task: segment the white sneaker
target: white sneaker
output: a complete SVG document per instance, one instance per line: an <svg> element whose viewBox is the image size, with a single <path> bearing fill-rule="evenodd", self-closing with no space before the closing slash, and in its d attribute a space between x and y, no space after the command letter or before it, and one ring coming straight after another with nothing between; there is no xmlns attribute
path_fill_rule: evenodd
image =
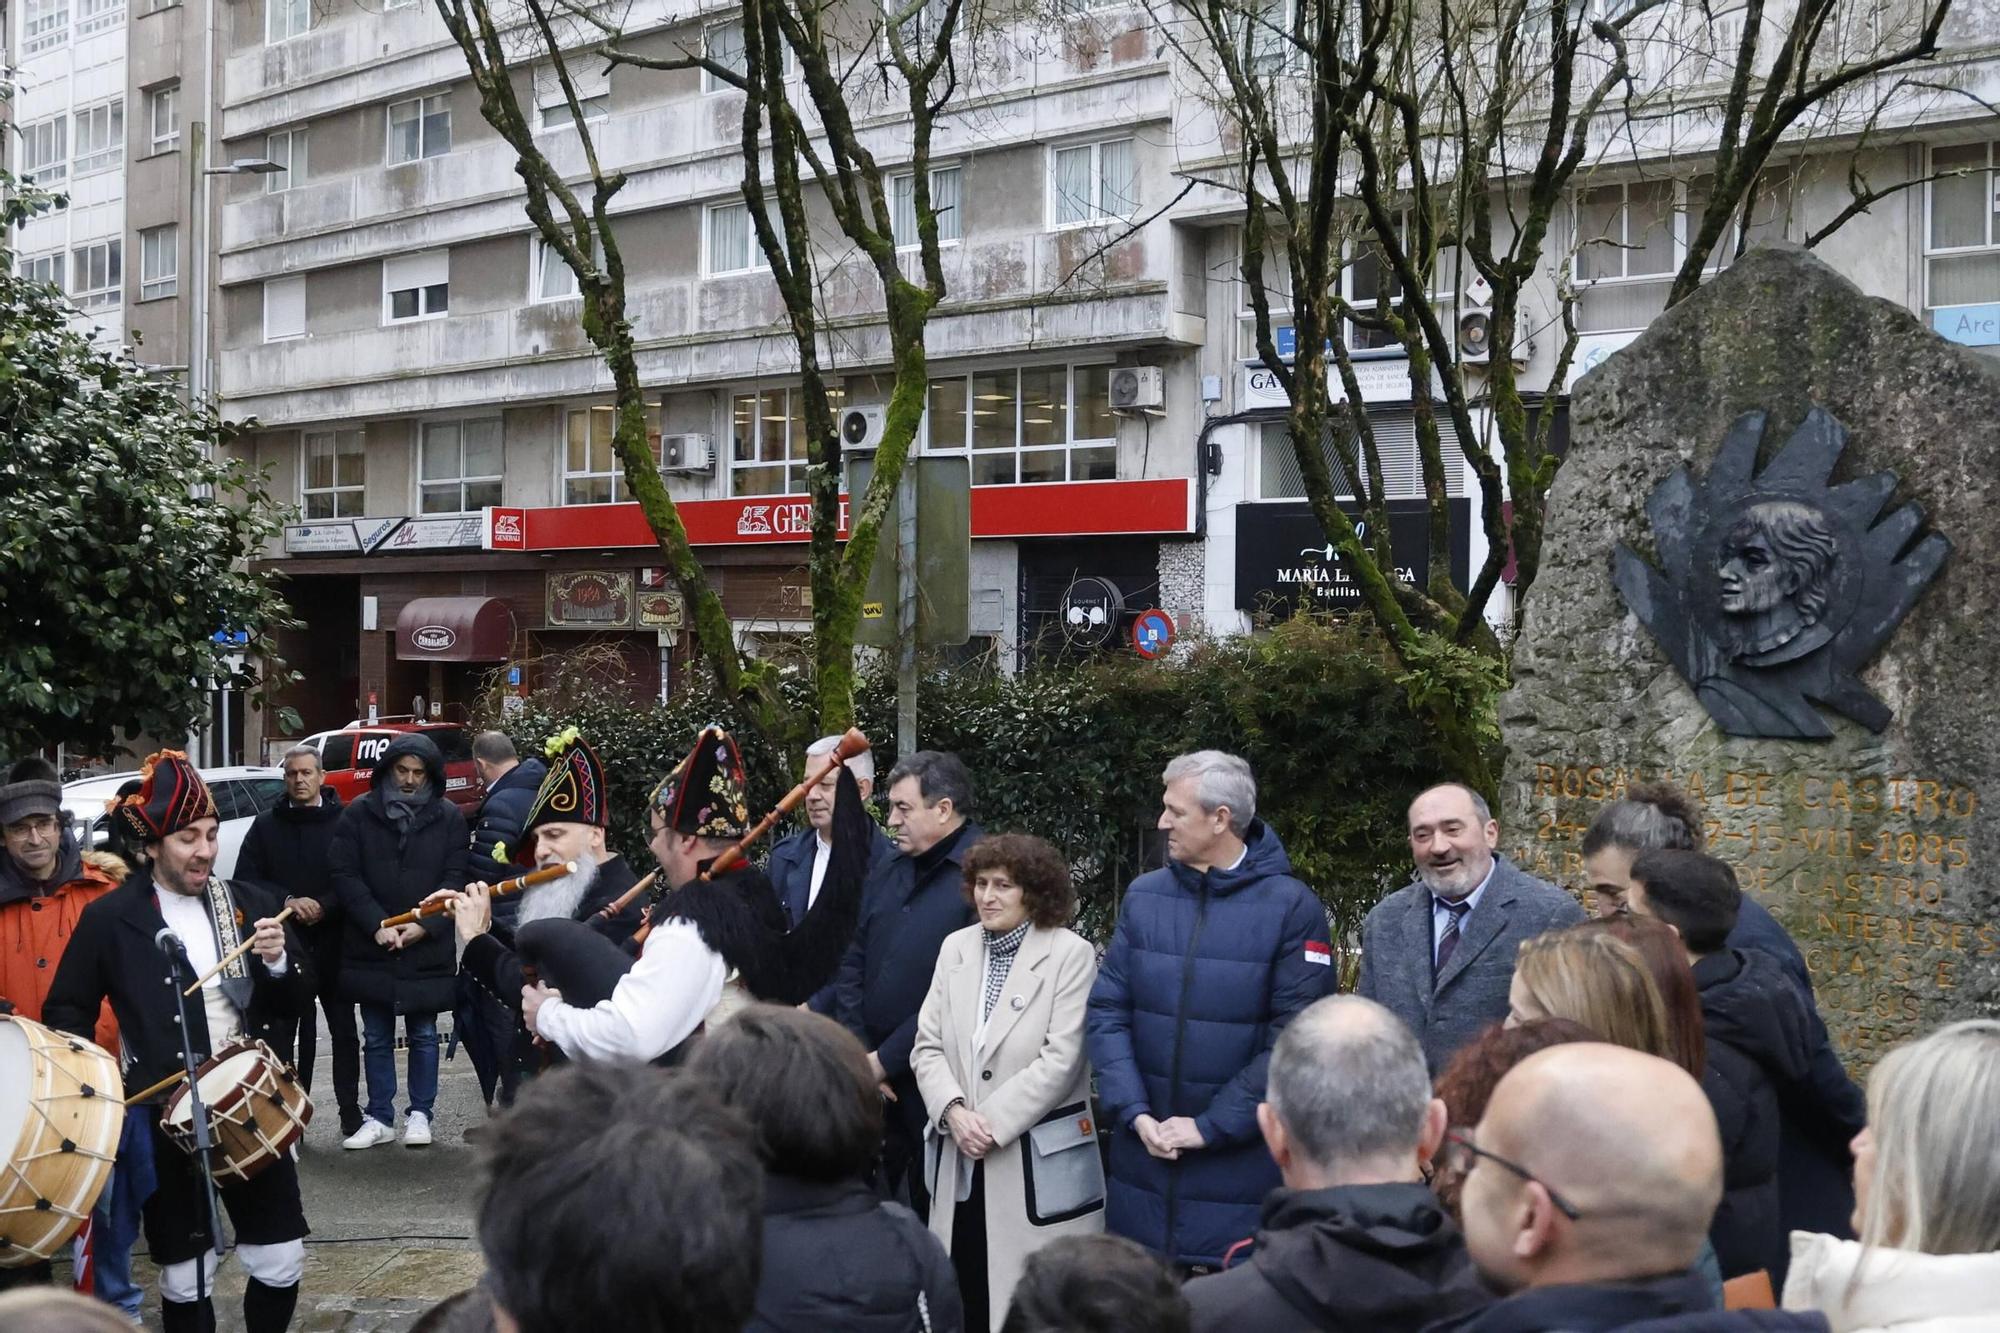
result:
<svg viewBox="0 0 2000 1333"><path fill-rule="evenodd" d="M344 1140L342 1145L344 1149L353 1150L367 1149L394 1141L395 1133L390 1127L372 1118L367 1118L355 1133Z"/></svg>
<svg viewBox="0 0 2000 1333"><path fill-rule="evenodd" d="M407 1116L402 1138L403 1145L407 1148L428 1147L432 1142L431 1119L428 1114L421 1112L410 1112Z"/></svg>

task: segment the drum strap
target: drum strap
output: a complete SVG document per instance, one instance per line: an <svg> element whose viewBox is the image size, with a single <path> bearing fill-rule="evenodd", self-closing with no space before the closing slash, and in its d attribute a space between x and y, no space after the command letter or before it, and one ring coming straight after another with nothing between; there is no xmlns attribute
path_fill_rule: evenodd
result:
<svg viewBox="0 0 2000 1333"><path fill-rule="evenodd" d="M214 923L220 954L226 958L241 942L237 914L230 898L226 882L211 876L206 887L208 907ZM253 986L246 959L239 956L225 968L219 980L223 993L239 1011L247 1014Z"/></svg>

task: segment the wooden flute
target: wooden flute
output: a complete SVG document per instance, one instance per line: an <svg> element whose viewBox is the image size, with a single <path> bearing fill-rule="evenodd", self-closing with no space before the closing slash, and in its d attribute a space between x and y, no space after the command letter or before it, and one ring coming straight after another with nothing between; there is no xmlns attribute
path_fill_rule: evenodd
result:
<svg viewBox="0 0 2000 1333"><path fill-rule="evenodd" d="M489 891L492 896L505 896L562 878L577 871L577 862L569 861L540 869L491 886ZM422 904L410 911L382 920L378 928L384 929L414 923L420 919L445 914L452 900L442 899L435 902Z"/></svg>

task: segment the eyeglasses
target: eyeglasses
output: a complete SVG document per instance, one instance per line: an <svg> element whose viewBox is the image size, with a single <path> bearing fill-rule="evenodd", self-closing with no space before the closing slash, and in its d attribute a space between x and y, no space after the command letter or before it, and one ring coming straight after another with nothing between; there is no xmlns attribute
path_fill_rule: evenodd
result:
<svg viewBox="0 0 2000 1333"><path fill-rule="evenodd" d="M1525 1181L1541 1186L1554 1206L1572 1223L1581 1219L1581 1212L1554 1188L1520 1165L1476 1145L1464 1131L1453 1130L1446 1134L1447 1155L1445 1165L1462 1179L1470 1172L1474 1159L1488 1160Z"/></svg>

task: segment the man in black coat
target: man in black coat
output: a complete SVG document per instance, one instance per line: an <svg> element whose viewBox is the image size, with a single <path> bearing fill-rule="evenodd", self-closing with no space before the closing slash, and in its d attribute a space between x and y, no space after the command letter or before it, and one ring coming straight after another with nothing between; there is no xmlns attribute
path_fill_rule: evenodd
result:
<svg viewBox="0 0 2000 1333"><path fill-rule="evenodd" d="M616 946L625 947L643 918L638 901L605 915L639 879L623 857L610 851L605 838L610 819L604 770L592 747L580 739L560 740L548 774L527 812L514 855L540 869L573 863L578 869L557 880L508 896L516 906L515 925L553 918L582 923ZM510 1016L506 1060L514 1085L541 1069L544 1049L537 1049L519 1014L526 974L515 948L515 928L498 920L490 883L474 879L460 894L443 891L432 898L449 900L456 933L463 950L459 966L486 1000L501 1007Z"/></svg>
<svg viewBox="0 0 2000 1333"><path fill-rule="evenodd" d="M184 1070L183 1034L199 1064L239 1040L284 1041L301 1013L311 1011L312 977L306 949L278 920L277 902L253 883L212 879L218 822L214 799L184 755L170 750L149 757L140 789L113 809L143 850L146 864L114 891L87 906L64 953L42 1013L50 1027L88 1037L107 998L120 1025L128 1088L145 1088ZM223 1238L211 1234L199 1163L159 1129L159 1114L173 1087L147 1098L157 1187L143 1207L144 1230L160 1275L163 1326L168 1333L213 1329L214 1315L209 1296ZM248 1333L280 1333L289 1326L303 1272L305 1224L294 1161L282 1154L250 1180L218 1187L248 1277L242 1311ZM173 990L212 970L243 940L246 927L251 947L188 999L185 1030ZM162 961L162 947L185 954L178 970Z"/></svg>
<svg viewBox="0 0 2000 1333"><path fill-rule="evenodd" d="M300 745L283 756L286 798L254 820L240 847L235 877L264 886L295 912L294 919L314 963L315 981L331 1038L333 1083L343 1137L359 1130L363 1116L359 1100L360 1044L354 1005L337 999L341 925L338 901L332 886L329 847L343 807L337 791L323 783L324 771L317 751ZM289 1041L273 1046L288 1060L294 1059L303 1087L311 1092L316 1054L317 1023L310 1009L298 1021L296 1047Z"/></svg>
<svg viewBox="0 0 2000 1333"><path fill-rule="evenodd" d="M1703 1091L1689 1074L1669 1061L1607 1043L1564 1044L1531 1055L1502 1077L1477 1128L1448 1138L1453 1168L1465 1170L1460 1207L1468 1250L1489 1285L1507 1295L1485 1308L1432 1325L1431 1333L1639 1333L1716 1333L1755 1328L1825 1333L1823 1315L1716 1311L1706 1281L1693 1269L1722 1191L1722 1163L1715 1122Z"/></svg>
<svg viewBox="0 0 2000 1333"><path fill-rule="evenodd" d="M1840 1155L1865 1123L1865 1106L1843 1073L1831 1090L1817 1072L1813 1019L1779 959L1761 950L1730 948L1726 942L1737 921L1743 895L1732 868L1722 860L1697 851L1665 849L1643 853L1633 861L1630 910L1661 919L1681 936L1699 993L1710 1060L1726 1078L1714 1103L1725 1142L1760 1123L1775 1123L1774 1141L1796 1138L1815 1148L1814 1156ZM1717 1214L1713 1239L1725 1278L1764 1268L1780 1290L1790 1257L1780 1211L1786 1168L1793 1159L1772 1153L1764 1180L1744 1180L1727 1193Z"/></svg>
<svg viewBox="0 0 2000 1333"><path fill-rule="evenodd" d="M922 1184L921 1157L926 1113L910 1064L919 1011L928 993L943 940L976 919L963 885L962 860L983 833L968 820L974 798L971 776L956 755L922 750L900 760L888 776L889 823L898 853L873 867L863 892L860 918L835 983L835 1017L865 1044L874 1075L892 1102L885 1123L883 1183L893 1198L906 1196L919 1217L928 1215L928 1195Z"/></svg>
<svg viewBox="0 0 2000 1333"><path fill-rule="evenodd" d="M449 922L441 915L401 926L383 927L381 921L408 911L440 889L460 890L467 879L468 834L463 817L445 795L443 761L435 743L419 733L408 733L387 745L374 770L371 789L343 813L330 844L333 884L343 915L340 996L361 1006L368 1101L363 1125L342 1144L349 1149L364 1149L392 1141L397 1084L393 1049L395 1020L401 1014L408 1047L409 1103L403 1138L406 1147L428 1146L438 1078L437 1014L452 1007L456 986L455 950Z"/></svg>
<svg viewBox="0 0 2000 1333"><path fill-rule="evenodd" d="M832 831L837 771L831 771L810 789L803 803L808 825L779 840L772 848L765 870L792 927L799 925L817 898L832 858ZM865 751L843 763L853 775L863 802L873 796L875 769L873 753ZM842 738L828 735L807 747L802 781L823 769ZM835 991L831 983L814 994L808 1005L814 1012L831 1015L835 1008ZM895 853L895 845L878 831L874 836L869 861L871 869Z"/></svg>
<svg viewBox="0 0 2000 1333"><path fill-rule="evenodd" d="M1194 1332L1251 1329L1261 1333L1310 1333L1318 1329L1415 1333L1434 1320L1471 1311L1489 1302L1458 1228L1423 1181L1423 1169L1444 1142L1445 1106L1433 1098L1424 1052L1411 1030L1384 1007L1357 996L1331 996L1315 1002L1286 1026L1271 1055L1265 1102L1258 1107L1258 1126L1285 1182L1264 1201L1263 1222L1248 1260L1185 1285Z"/></svg>

